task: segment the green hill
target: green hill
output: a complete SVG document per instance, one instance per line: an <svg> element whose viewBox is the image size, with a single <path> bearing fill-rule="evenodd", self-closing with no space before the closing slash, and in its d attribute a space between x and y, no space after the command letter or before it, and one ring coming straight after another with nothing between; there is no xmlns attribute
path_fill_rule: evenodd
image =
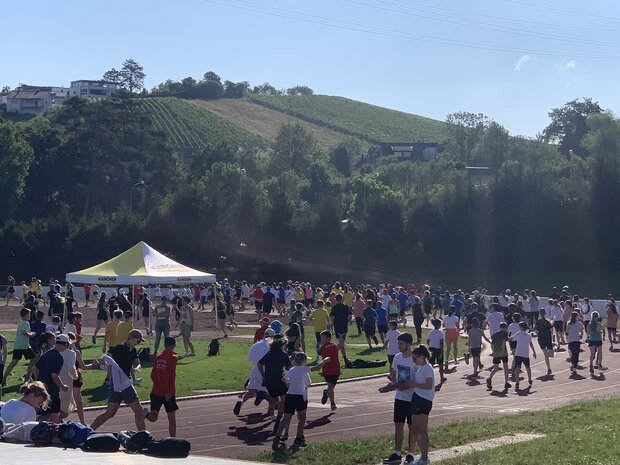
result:
<svg viewBox="0 0 620 465"><path fill-rule="evenodd" d="M251 95L247 98L254 102L316 124L321 124L335 130L365 139L375 144L383 142L395 141L408 142L442 142L444 138L444 122L416 115L388 109L340 97L323 95L301 96L265 96Z"/></svg>
<svg viewBox="0 0 620 465"><path fill-rule="evenodd" d="M225 142L232 146L245 146L268 145L267 141L256 135L252 134L206 110L183 100L173 97L142 98L140 103L152 113L156 127L166 133L171 144L177 149L184 150L200 148L210 145L214 146Z"/></svg>

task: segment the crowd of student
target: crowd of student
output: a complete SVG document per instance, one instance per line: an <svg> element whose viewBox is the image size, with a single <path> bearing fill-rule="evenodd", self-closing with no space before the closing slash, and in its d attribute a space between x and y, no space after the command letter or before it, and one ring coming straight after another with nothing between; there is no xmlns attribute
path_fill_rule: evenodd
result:
<svg viewBox="0 0 620 465"><path fill-rule="evenodd" d="M274 428L273 449L278 450L287 442L291 417L297 413L299 420L293 446L303 447L310 371L320 371L326 383L321 402L336 412L335 389L343 367L351 367L344 343L350 331L363 334L369 347L383 345L390 368L390 384L385 390L395 390L394 416L396 448L385 463L399 463L405 454L405 463L414 463L413 452L417 444L421 454L415 465L428 464L428 419L435 393L434 365L438 370L441 384L451 372L449 363L458 364L460 340L466 345L465 362L473 365L472 377L480 376L483 341L488 342L493 364L485 384L492 391L494 377L501 367L504 377L503 389L520 388L521 370L526 371L528 387L533 384L529 356L538 357L532 340L535 336L551 376L550 358L566 344L569 351L571 372L577 371L582 343L588 344L589 371L604 370L602 345L607 335L611 350L617 341L618 308L610 294L603 315L595 311L588 299L571 294L568 287L552 291L546 302L542 302L535 291L513 292L507 289L492 297L481 287L469 293L444 291L428 286L359 285L339 284L318 286L296 282L250 285L245 281L230 283L226 280L214 285L147 290L139 287L130 294L120 287L110 295L88 288L96 298L97 325L92 343L101 329L105 328L102 358L86 365L80 355L81 317L68 284L64 292L55 282L46 299L51 325L43 324L44 312L36 309L40 296L30 287L20 316L11 363L4 371L3 383L21 357L31 360L25 378L34 377L39 381L24 384L21 402L37 407L45 391L44 413L62 420L76 405L80 419L80 371L100 365L106 367L110 388L107 410L92 423L95 429L114 415L123 400L134 410L137 429L144 429L144 418L155 421L162 405L169 414L171 436L175 427L174 381L171 385L168 373L175 364L174 339L169 336L172 322L176 322L187 356L195 355L191 337L194 324L194 303L202 311L211 303L226 338L226 327L235 328L235 312L252 305L260 322L248 358L252 364L246 391L232 409L238 415L244 403L253 398L256 406L266 399ZM154 331L156 354L163 336L165 349L155 362L152 377L159 380L151 395L151 412L141 408L131 377L141 367L136 347L142 340L142 333L134 327L134 311L142 315L147 332ZM310 320L316 336L316 361L308 365L304 328ZM409 425L408 453L401 454L405 422ZM414 335L400 330L411 316ZM68 324L60 329L60 314L66 315ZM2 361L7 359L6 340L0 339L4 355ZM423 342L423 325L431 329ZM287 329L275 317L289 320ZM59 297L65 308L53 305Z"/></svg>

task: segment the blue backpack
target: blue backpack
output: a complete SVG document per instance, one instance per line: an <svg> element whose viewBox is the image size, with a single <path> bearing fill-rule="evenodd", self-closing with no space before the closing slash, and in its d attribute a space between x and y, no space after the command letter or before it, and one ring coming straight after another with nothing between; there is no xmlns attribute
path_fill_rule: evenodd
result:
<svg viewBox="0 0 620 465"><path fill-rule="evenodd" d="M62 423L59 427L58 436L62 444L68 447L76 448L80 446L85 442L89 435L93 433L93 429L78 422L68 421L70 422Z"/></svg>

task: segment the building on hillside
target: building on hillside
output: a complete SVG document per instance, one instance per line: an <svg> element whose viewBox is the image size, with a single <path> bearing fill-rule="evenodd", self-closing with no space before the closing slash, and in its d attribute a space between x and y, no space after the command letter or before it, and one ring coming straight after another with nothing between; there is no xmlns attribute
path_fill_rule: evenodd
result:
<svg viewBox="0 0 620 465"><path fill-rule="evenodd" d="M69 96L90 99L107 99L116 95L120 89L118 84L112 82L101 80L78 80L76 81L72 81L70 87Z"/></svg>
<svg viewBox="0 0 620 465"><path fill-rule="evenodd" d="M51 87L22 86L18 89L10 92L5 96L6 108L7 113L30 114L38 114L42 113L53 104L53 99Z"/></svg>
<svg viewBox="0 0 620 465"><path fill-rule="evenodd" d="M404 143L398 142L380 143L381 154L385 156L394 155L398 160L421 161L427 161L436 158L442 147L437 143L430 143L408 142Z"/></svg>

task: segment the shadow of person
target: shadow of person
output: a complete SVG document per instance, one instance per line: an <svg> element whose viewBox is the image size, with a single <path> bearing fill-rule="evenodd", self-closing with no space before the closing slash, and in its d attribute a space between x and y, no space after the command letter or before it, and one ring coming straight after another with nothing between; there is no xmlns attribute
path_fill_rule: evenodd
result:
<svg viewBox="0 0 620 465"><path fill-rule="evenodd" d="M333 412L328 413L328 414L313 420L307 421L306 426L305 424L305 429L311 429L326 425L330 423L331 423L331 421L330 417L334 415L334 412Z"/></svg>

